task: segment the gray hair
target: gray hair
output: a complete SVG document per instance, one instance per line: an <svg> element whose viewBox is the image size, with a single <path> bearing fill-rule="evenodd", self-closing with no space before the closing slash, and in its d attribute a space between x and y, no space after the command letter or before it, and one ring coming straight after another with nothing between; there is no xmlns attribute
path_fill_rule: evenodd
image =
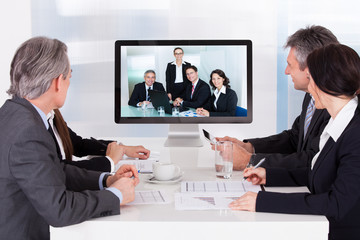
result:
<svg viewBox="0 0 360 240"><path fill-rule="evenodd" d="M53 79L58 78L62 73L65 80L70 70L69 60L67 54L67 46L62 42L56 39L52 39L44 37L34 37L23 43L17 50L11 63L10 76L11 84L10 89L6 92L10 95L22 98L34 99L39 97L49 89Z"/></svg>
<svg viewBox="0 0 360 240"><path fill-rule="evenodd" d="M337 44L339 43L335 35L329 30L322 26L312 25L313 26L308 26L304 29L300 29L293 34L294 35L289 36L285 45L284 48L295 48L295 56L299 64L300 70L304 70L307 66L306 62L307 56L314 50L326 46L330 44Z"/></svg>
<svg viewBox="0 0 360 240"><path fill-rule="evenodd" d="M144 78L148 73L153 73L156 77L156 74L154 70L147 70L144 74Z"/></svg>

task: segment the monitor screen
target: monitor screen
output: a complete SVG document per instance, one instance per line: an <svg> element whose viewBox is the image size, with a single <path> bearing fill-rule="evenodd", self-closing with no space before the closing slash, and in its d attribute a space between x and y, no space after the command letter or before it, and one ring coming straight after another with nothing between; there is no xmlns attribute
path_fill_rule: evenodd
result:
<svg viewBox="0 0 360 240"><path fill-rule="evenodd" d="M115 44L115 123L248 123L252 122L252 42L248 40L117 40Z"/></svg>

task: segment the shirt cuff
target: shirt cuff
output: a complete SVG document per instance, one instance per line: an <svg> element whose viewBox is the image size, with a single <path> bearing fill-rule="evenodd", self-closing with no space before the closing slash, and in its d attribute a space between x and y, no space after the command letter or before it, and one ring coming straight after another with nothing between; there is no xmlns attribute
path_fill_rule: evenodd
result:
<svg viewBox="0 0 360 240"><path fill-rule="evenodd" d="M116 188L112 187L108 188L105 189L109 191L110 191L116 195L119 199L120 203L122 203L123 199L123 197L121 191Z"/></svg>
<svg viewBox="0 0 360 240"><path fill-rule="evenodd" d="M99 178L99 189L102 190L104 189L103 185L102 182L103 184L103 179L106 173L107 175L108 173L109 172L105 172L101 173L101 174Z"/></svg>
<svg viewBox="0 0 360 240"><path fill-rule="evenodd" d="M115 165L113 160L108 156L105 157L109 160L111 168L110 166L110 172L114 172L115 168Z"/></svg>

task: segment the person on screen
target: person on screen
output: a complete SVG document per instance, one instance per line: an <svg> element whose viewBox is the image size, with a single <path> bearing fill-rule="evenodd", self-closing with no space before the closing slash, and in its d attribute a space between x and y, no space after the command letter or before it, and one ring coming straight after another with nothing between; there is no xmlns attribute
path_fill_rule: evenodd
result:
<svg viewBox="0 0 360 240"><path fill-rule="evenodd" d="M42 37L34 37L24 42L17 50L11 63L10 76L11 84L7 93L11 96L0 109L0 206L0 235L2 239L50 239L49 226L61 227L79 223L92 218L120 214L120 206L134 200L135 196L135 187L139 182L138 173L135 167L130 165L124 165L113 175L94 171L90 171L66 164L61 164L56 151L56 146L51 134L52 130L47 121L47 114L52 110L62 107L65 101L71 78L71 68L67 53L67 46L59 40Z"/></svg>
<svg viewBox="0 0 360 240"><path fill-rule="evenodd" d="M258 193L248 192L243 196L230 204L231 209L265 212L325 215L329 221L329 239L359 239L360 233L360 190L359 186L360 180L360 98L356 94L360 86L360 58L354 50L344 45L332 44L316 50L309 55L307 59L308 69L305 70L310 80L308 90L315 100L315 108L320 109L326 109L330 114L331 118L321 134L319 146L320 150L312 159L308 167L293 170L279 169L249 168L245 170L244 175L255 184L265 184L269 186L277 186L306 184L311 193L275 193L264 191Z"/></svg>
<svg viewBox="0 0 360 240"><path fill-rule="evenodd" d="M211 116L235 116L236 112L237 102L238 100L236 92L231 89L229 84L230 82L229 78L225 74L222 70L216 68L210 75L210 80L209 82L212 88L215 90L208 102L203 108L197 108L196 111L197 114L208 117Z"/></svg>
<svg viewBox="0 0 360 240"><path fill-rule="evenodd" d="M287 59L287 66L284 73L291 76L295 89L306 92L303 102L301 114L295 120L291 129L282 132L268 137L240 140L226 136L218 139L223 141L228 140L233 142L234 154L234 170L241 170L245 168L253 155L254 165L261 159L266 156L266 160L263 167L274 167L295 168L307 166L313 156L319 151L318 144L321 132L329 120L330 116L325 109L315 109L313 100L307 89L309 81L306 74L306 57L314 50L333 43L338 43L337 39L331 31L321 26L314 25L299 30L289 37L285 46L290 49Z"/></svg>
<svg viewBox="0 0 360 240"><path fill-rule="evenodd" d="M155 71L151 70L147 70L144 74L144 82L136 84L130 98L128 102L128 104L135 107L139 107L143 105L144 104L148 104L152 101L148 92L149 89L154 90L162 91L166 92L162 84L157 82L155 82L156 78L156 76Z"/></svg>
<svg viewBox="0 0 360 240"><path fill-rule="evenodd" d="M109 141L90 139L86 139L79 136L69 128L63 118L59 109L55 109L48 114L48 123L52 126L54 134L52 135L57 146L58 157L67 164L73 165L90 170L108 172L114 172L116 164L122 159L124 154L130 157L142 159L146 159L149 157L150 151L142 146L126 146L113 141ZM72 156L81 157L91 155L95 155L97 156L86 160L81 160L73 161Z"/></svg>
<svg viewBox="0 0 360 240"><path fill-rule="evenodd" d="M196 67L192 65L186 69L186 75L191 84L187 87L183 96L183 98L179 97L174 100L173 105L175 106L179 106L193 108L198 108L203 106L206 104L210 97L211 93L209 85L198 77L198 71Z"/></svg>
<svg viewBox="0 0 360 240"><path fill-rule="evenodd" d="M182 48L178 47L176 47L173 51L175 59L176 60L167 64L166 73L166 90L168 94L168 96L170 100L174 100L178 97L183 96L184 93L187 86L190 85L190 81L187 79L185 71L187 67L191 66L191 64L187 62L183 61L184 52Z"/></svg>

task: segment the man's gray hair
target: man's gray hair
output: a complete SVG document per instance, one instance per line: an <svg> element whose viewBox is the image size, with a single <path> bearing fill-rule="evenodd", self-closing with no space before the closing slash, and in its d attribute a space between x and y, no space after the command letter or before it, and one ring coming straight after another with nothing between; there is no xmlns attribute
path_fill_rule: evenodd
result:
<svg viewBox="0 0 360 240"><path fill-rule="evenodd" d="M69 60L67 54L67 46L62 42L56 39L52 39L45 37L34 37L23 43L17 50L11 63L10 76L11 84L10 89L6 92L10 95L22 98L34 99L39 97L49 89L53 79L58 78L62 73L65 80L69 72L70 68Z"/></svg>
<svg viewBox="0 0 360 240"><path fill-rule="evenodd" d="M330 44L337 44L339 43L335 35L329 30L321 26L314 25L312 26L308 26L304 29L300 29L293 34L294 35L289 36L285 45L284 48L290 47L295 49L295 54L296 58L299 63L300 70L304 70L307 66L306 62L307 56L314 50L326 46Z"/></svg>
<svg viewBox="0 0 360 240"><path fill-rule="evenodd" d="M156 77L156 74L154 70L147 70L144 74L144 78L148 73L153 73Z"/></svg>

